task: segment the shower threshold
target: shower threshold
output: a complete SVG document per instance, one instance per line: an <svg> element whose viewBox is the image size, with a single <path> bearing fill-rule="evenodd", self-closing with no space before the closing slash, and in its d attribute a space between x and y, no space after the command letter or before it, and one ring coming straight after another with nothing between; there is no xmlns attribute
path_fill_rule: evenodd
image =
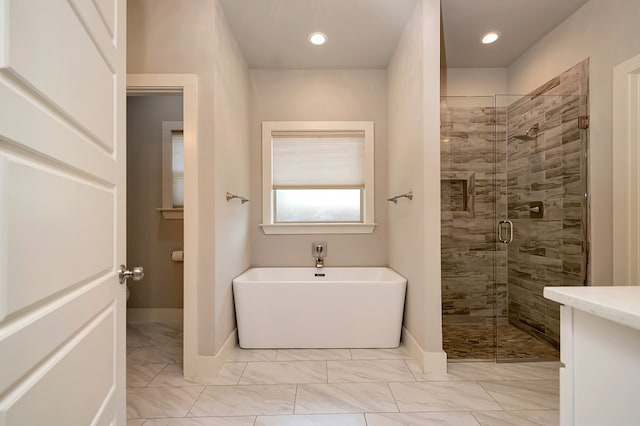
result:
<svg viewBox="0 0 640 426"><path fill-rule="evenodd" d="M501 362L546 361L559 359L559 351L548 343L530 335L510 324L500 324L499 329L498 347L496 356L495 337L493 331L493 324L482 324L454 323L452 324L443 324L443 338L444 349L450 361L463 360L491 361L496 359Z"/></svg>

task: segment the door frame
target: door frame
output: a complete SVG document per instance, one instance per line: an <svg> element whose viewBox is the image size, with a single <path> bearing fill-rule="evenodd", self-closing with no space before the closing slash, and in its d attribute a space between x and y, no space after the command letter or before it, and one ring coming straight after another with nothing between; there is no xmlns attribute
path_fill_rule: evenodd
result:
<svg viewBox="0 0 640 426"><path fill-rule="evenodd" d="M640 266L637 261L640 257L640 118L640 55L637 55L613 67L613 120L612 124L613 154L613 230L613 285L640 285Z"/></svg>
<svg viewBox="0 0 640 426"><path fill-rule="evenodd" d="M183 365L185 377L197 377L197 338L198 334L197 295L197 275L199 238L197 230L198 216L198 165L197 161L198 145L197 129L198 109L198 85L197 74L127 74L127 95L150 95L183 94L184 152L184 206L183 217L184 243L183 314Z"/></svg>

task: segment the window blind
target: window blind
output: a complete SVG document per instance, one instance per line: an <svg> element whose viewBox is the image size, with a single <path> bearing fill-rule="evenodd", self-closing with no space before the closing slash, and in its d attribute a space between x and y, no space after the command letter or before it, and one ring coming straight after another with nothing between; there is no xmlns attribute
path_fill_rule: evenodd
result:
<svg viewBox="0 0 640 426"><path fill-rule="evenodd" d="M324 188L328 187L359 188L364 187L364 135L328 135L320 137L290 136L281 135L272 137L273 158L273 188Z"/></svg>
<svg viewBox="0 0 640 426"><path fill-rule="evenodd" d="M184 140L182 131L172 131L172 178L173 188L172 192L173 198L173 207L184 207Z"/></svg>

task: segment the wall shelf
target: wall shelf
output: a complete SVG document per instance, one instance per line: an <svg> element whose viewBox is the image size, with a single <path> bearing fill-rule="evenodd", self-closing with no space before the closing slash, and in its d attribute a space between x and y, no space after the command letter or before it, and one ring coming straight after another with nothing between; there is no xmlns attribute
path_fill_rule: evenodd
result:
<svg viewBox="0 0 640 426"><path fill-rule="evenodd" d="M163 216L164 219L171 220L183 220L184 209L182 208L158 208L157 211L161 212Z"/></svg>

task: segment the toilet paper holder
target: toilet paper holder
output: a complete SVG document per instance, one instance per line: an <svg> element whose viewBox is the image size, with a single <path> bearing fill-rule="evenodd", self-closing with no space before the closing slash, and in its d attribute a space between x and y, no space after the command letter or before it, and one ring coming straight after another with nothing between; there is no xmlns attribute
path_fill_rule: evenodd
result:
<svg viewBox="0 0 640 426"><path fill-rule="evenodd" d="M175 262L183 262L184 258L184 252L182 251L173 251L171 254L171 260Z"/></svg>

